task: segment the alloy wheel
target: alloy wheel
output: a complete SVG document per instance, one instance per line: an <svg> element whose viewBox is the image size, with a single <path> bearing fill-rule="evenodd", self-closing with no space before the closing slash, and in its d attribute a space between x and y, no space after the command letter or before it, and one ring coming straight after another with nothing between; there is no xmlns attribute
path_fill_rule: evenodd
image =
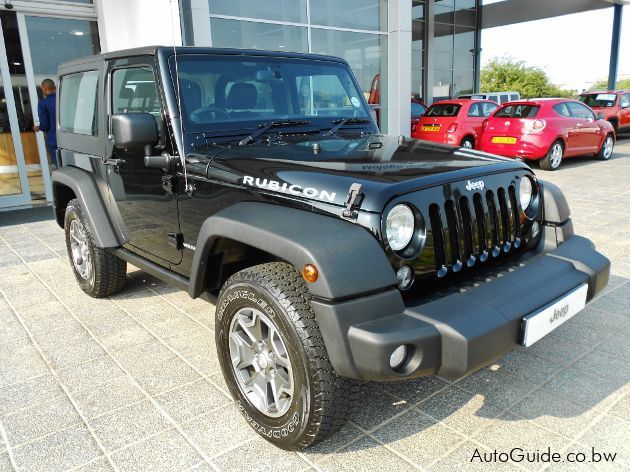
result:
<svg viewBox="0 0 630 472"><path fill-rule="evenodd" d="M604 159L608 159L611 157L613 150L614 145L612 136L607 136L604 142L604 146L603 153L602 155Z"/></svg>
<svg viewBox="0 0 630 472"><path fill-rule="evenodd" d="M552 147L550 159L551 166L555 169L555 168L559 167L560 164L562 159L563 151L562 145L559 143L555 143Z"/></svg>
<svg viewBox="0 0 630 472"><path fill-rule="evenodd" d="M72 260L75 269L79 276L85 280L87 280L91 277L92 271L92 264L87 234L86 230L82 223L77 219L75 219L70 222L70 229L69 229Z"/></svg>
<svg viewBox="0 0 630 472"><path fill-rule="evenodd" d="M294 383L291 362L285 345L278 330L270 319L260 311L254 308L241 308L231 321L229 336L229 347L233 370L240 389L254 407L269 417L280 417L286 413L292 402L294 391Z"/></svg>

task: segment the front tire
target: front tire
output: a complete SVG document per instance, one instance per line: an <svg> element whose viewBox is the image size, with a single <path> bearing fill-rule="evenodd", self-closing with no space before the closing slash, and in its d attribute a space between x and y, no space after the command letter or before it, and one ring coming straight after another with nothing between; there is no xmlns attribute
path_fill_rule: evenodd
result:
<svg viewBox="0 0 630 472"><path fill-rule="evenodd" d="M303 279L293 266L283 263L268 263L243 270L230 277L223 286L217 302L215 335L219 359L225 380L245 419L258 434L276 446L288 450L299 450L318 442L342 426L352 411L358 395L358 382L338 377L332 367L316 320L310 304L310 294Z"/></svg>
<svg viewBox="0 0 630 472"><path fill-rule="evenodd" d="M612 135L608 134L605 138L603 142L601 147L595 157L600 160L609 160L613 153L614 145L614 139Z"/></svg>
<svg viewBox="0 0 630 472"><path fill-rule="evenodd" d="M64 223L67 251L76 280L83 291L94 298L101 298L112 294L122 289L125 281L127 264L107 250L95 246L89 225L83 214L79 199L73 199L67 204Z"/></svg>
<svg viewBox="0 0 630 472"><path fill-rule="evenodd" d="M552 144L545 157L539 161L541 169L549 171L553 171L559 168L563 158L564 150L563 144L559 139Z"/></svg>

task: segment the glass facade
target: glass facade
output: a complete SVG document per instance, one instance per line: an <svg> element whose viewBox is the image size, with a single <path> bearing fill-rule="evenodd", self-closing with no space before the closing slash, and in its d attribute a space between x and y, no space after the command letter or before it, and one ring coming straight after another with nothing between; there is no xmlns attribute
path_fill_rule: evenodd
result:
<svg viewBox="0 0 630 472"><path fill-rule="evenodd" d="M386 75L387 39L387 2L383 0L344 0L342 9L337 0L256 0L208 0L211 43L213 47L245 48L326 54L342 57L348 61L359 81L363 93L368 97L373 79L377 74ZM206 45L196 40L194 45L201 46Z"/></svg>

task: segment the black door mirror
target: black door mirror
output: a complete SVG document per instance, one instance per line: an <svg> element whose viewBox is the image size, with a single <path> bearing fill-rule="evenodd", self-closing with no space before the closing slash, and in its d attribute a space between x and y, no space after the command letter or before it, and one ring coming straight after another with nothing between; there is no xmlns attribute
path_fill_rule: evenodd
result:
<svg viewBox="0 0 630 472"><path fill-rule="evenodd" d="M596 118L599 119L605 119L605 114L602 112L597 112L596 114Z"/></svg>
<svg viewBox="0 0 630 472"><path fill-rule="evenodd" d="M154 147L159 141L157 125L155 117L149 113L123 113L112 115L112 132L114 140L114 144L116 148L125 150L144 149L145 155L151 155Z"/></svg>

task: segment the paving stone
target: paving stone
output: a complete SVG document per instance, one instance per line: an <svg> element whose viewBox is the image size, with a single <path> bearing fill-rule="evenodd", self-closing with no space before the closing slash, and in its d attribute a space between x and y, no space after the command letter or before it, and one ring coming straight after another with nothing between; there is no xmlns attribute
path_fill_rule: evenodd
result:
<svg viewBox="0 0 630 472"><path fill-rule="evenodd" d="M630 465L630 421L606 415L603 415L597 423L592 426L587 433L580 438L579 442L588 447L594 448L597 452L618 453L617 461L628 468Z"/></svg>
<svg viewBox="0 0 630 472"><path fill-rule="evenodd" d="M425 466L437 457L441 456L465 439L462 435L443 425L421 412L413 410L396 418L373 432L372 436L391 447L418 465Z"/></svg>
<svg viewBox="0 0 630 472"><path fill-rule="evenodd" d="M607 352L603 352L599 348L590 352L577 363L573 366L577 369L582 370L596 377L600 377L609 381L619 386L623 386L630 381L630 369L628 363L628 358L622 358Z"/></svg>
<svg viewBox="0 0 630 472"><path fill-rule="evenodd" d="M301 470L310 466L299 455L294 452L280 450L261 437L240 446L234 450L222 455L214 460L222 471L260 470L283 472L289 470Z"/></svg>
<svg viewBox="0 0 630 472"><path fill-rule="evenodd" d="M379 443L368 437L364 437L331 456L326 460L318 463L318 467L325 471L345 471L372 470L377 463L380 470L401 471L416 470L413 466L392 452L382 447Z"/></svg>
<svg viewBox="0 0 630 472"><path fill-rule="evenodd" d="M86 390L81 390L72 394L81 412L88 418L92 418L106 414L112 411L133 403L145 398L145 396L135 383L127 376L123 376L93 388Z"/></svg>
<svg viewBox="0 0 630 472"><path fill-rule="evenodd" d="M169 338L183 333L187 333L197 329L202 329L197 322L191 319L185 314L176 310L169 305L165 306L148 307L149 308L139 313L136 309L133 313L134 318L143 326L158 337L162 339Z"/></svg>
<svg viewBox="0 0 630 472"><path fill-rule="evenodd" d="M147 400L139 403L134 404L116 411L110 414L89 420L90 425L105 447L112 451L123 447L166 429L172 426L157 408Z"/></svg>
<svg viewBox="0 0 630 472"><path fill-rule="evenodd" d="M170 430L112 454L112 459L120 471L155 471L162 470L167 471L186 470L204 460L183 437L176 430Z"/></svg>
<svg viewBox="0 0 630 472"><path fill-rule="evenodd" d="M591 308L607 313L612 313L623 314L630 315L630 300L626 299L622 299L605 296L591 303Z"/></svg>
<svg viewBox="0 0 630 472"><path fill-rule="evenodd" d="M68 368L74 365L83 363L92 359L104 356L106 353L98 343L87 335L73 344L68 344L61 346L55 344L53 339L47 340L44 345L41 345L42 350L47 359L56 370Z"/></svg>
<svg viewBox="0 0 630 472"><path fill-rule="evenodd" d="M206 413L230 402L218 389L205 380L202 379L167 392L155 398L167 412L177 421L181 423Z"/></svg>
<svg viewBox="0 0 630 472"><path fill-rule="evenodd" d="M109 462L105 457L101 457L91 461L77 469L74 469L78 472L113 472L115 470Z"/></svg>
<svg viewBox="0 0 630 472"><path fill-rule="evenodd" d="M608 414L627 420L630 420L630 391L627 391L612 407L608 412Z"/></svg>
<svg viewBox="0 0 630 472"><path fill-rule="evenodd" d="M458 381L455 385L460 388L473 394L478 394L483 396L488 403L500 408L508 408L529 392L535 388L535 384L530 382L519 379L500 369L495 371L488 368L484 368Z"/></svg>
<svg viewBox="0 0 630 472"><path fill-rule="evenodd" d="M552 361L534 355L525 350L520 350L516 349L494 363L492 367L500 369L516 377L535 385L539 385L546 381L553 375L557 374L562 368L562 366Z"/></svg>
<svg viewBox="0 0 630 472"><path fill-rule="evenodd" d="M236 447L245 441L253 439L258 436L249 426L234 404L231 404L225 408L215 411L187 422L182 425L184 432L210 457L214 457Z"/></svg>
<svg viewBox="0 0 630 472"><path fill-rule="evenodd" d="M521 470L511 463L493 462L491 463L481 462L475 457L477 452L481 458L483 453L492 453L492 450L486 448L471 442L464 442L451 453L431 465L428 470L437 472L450 471L454 472L465 471L473 471L486 472L489 470L495 470L503 472L515 472Z"/></svg>
<svg viewBox="0 0 630 472"><path fill-rule="evenodd" d="M598 346L598 350L626 359L630 359L630 346L629 337L617 334L607 339L606 342Z"/></svg>
<svg viewBox="0 0 630 472"><path fill-rule="evenodd" d="M141 372L137 370L133 370L135 378L149 394L156 395L167 391L201 378L200 374L190 367L182 360L178 358L170 358L146 369Z"/></svg>
<svg viewBox="0 0 630 472"><path fill-rule="evenodd" d="M18 446L67 427L81 422L81 419L69 399L64 395L47 399L43 402L31 407L8 414L4 415L1 419L3 425L6 431L9 443Z"/></svg>
<svg viewBox="0 0 630 472"><path fill-rule="evenodd" d="M303 451L306 457L312 462L318 462L326 459L333 453L345 447L359 438L364 435L362 431L351 423L347 422L340 430L318 443Z"/></svg>
<svg viewBox="0 0 630 472"><path fill-rule="evenodd" d="M47 374L49 370L46 364L35 347L28 338L15 338L5 342L0 345L0 359L2 359L2 369L0 369L0 387L24 381L31 378Z"/></svg>
<svg viewBox="0 0 630 472"><path fill-rule="evenodd" d="M9 457L9 454L4 452L0 452L0 472L14 472L14 469ZM2 448L0 448L0 451L2 451Z"/></svg>
<svg viewBox="0 0 630 472"><path fill-rule="evenodd" d="M50 398L57 397L64 393L57 381L49 372L39 377L33 378L23 382L0 388L0 416L44 402L48 401Z"/></svg>
<svg viewBox="0 0 630 472"><path fill-rule="evenodd" d="M585 354L592 346L573 341L569 341L556 336L552 332L528 348L519 348L522 350L526 350L530 353L563 366L566 366L574 362Z"/></svg>
<svg viewBox="0 0 630 472"><path fill-rule="evenodd" d="M126 375L124 371L116 365L115 361L108 355L92 359L80 364L77 364L57 372L62 382L67 389L72 392L79 390L84 390L92 388L120 377Z"/></svg>
<svg viewBox="0 0 630 472"><path fill-rule="evenodd" d="M387 382L378 384L374 384L395 397L406 401L410 404L416 404L425 400L432 395L448 386L446 382L435 376L395 382Z"/></svg>
<svg viewBox="0 0 630 472"><path fill-rule="evenodd" d="M79 466L103 454L84 424L77 426L55 433L23 446L13 451L14 459L19 470L34 472L49 472L62 471Z"/></svg>
<svg viewBox="0 0 630 472"><path fill-rule="evenodd" d="M398 400L390 396L385 394L379 389L372 389L366 388L362 394L362 400L357 406L355 411L350 419L354 423L361 428L368 431L373 429L396 414L401 413L409 409L411 405L406 400Z"/></svg>

